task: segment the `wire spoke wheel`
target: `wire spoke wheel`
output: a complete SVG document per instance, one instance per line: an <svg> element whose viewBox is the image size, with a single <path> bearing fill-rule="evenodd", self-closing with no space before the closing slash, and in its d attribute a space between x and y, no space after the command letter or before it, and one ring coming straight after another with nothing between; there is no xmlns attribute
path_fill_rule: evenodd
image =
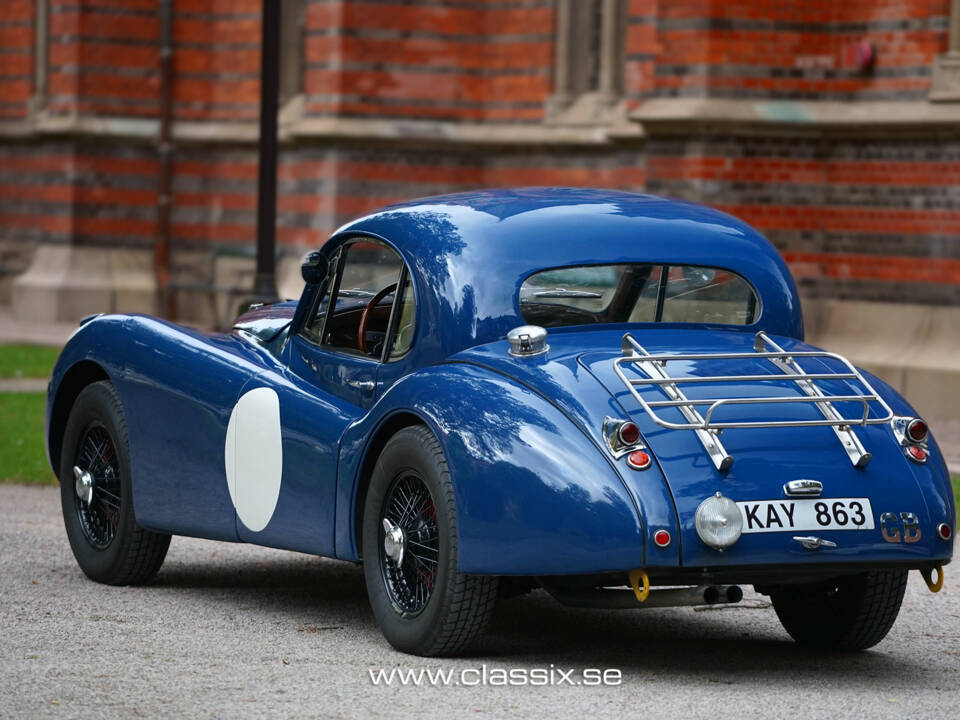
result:
<svg viewBox="0 0 960 720"><path fill-rule="evenodd" d="M87 473L92 480L92 491L87 502L75 487L74 500L80 527L86 540L95 548L102 550L110 546L116 536L121 514L122 498L119 460L114 442L103 424L95 423L90 425L82 435L75 454L74 472Z"/></svg>
<svg viewBox="0 0 960 720"><path fill-rule="evenodd" d="M408 471L396 477L387 492L383 506L383 517L379 534L379 550L381 574L391 601L400 613L410 616L417 615L425 609L434 591L440 562L438 521L434 501L424 481L414 473Z"/></svg>
<svg viewBox="0 0 960 720"><path fill-rule="evenodd" d="M497 577L463 574L458 571L458 539L454 488L443 450L433 432L423 424L401 428L386 442L376 461L364 501L362 544L364 576L372 610L379 626L391 645L402 652L428 656L450 656L462 652L483 630L496 602L499 584Z"/></svg>

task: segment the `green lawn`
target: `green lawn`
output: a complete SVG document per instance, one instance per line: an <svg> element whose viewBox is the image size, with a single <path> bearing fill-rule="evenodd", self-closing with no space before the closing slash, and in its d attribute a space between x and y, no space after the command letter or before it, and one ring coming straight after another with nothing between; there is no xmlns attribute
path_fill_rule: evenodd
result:
<svg viewBox="0 0 960 720"><path fill-rule="evenodd" d="M43 438L43 425L45 393L0 393L0 482L17 482L31 484L42 484L54 482L54 477L45 457Z"/></svg>
<svg viewBox="0 0 960 720"><path fill-rule="evenodd" d="M56 360L60 352L60 348L32 345L0 345L0 378L49 378Z"/></svg>

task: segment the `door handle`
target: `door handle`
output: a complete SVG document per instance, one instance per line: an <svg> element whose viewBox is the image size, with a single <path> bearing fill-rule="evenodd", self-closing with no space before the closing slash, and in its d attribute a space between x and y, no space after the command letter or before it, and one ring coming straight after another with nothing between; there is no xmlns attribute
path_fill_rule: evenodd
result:
<svg viewBox="0 0 960 720"><path fill-rule="evenodd" d="M369 380L347 380L346 384L364 393L372 392L376 387L375 381Z"/></svg>

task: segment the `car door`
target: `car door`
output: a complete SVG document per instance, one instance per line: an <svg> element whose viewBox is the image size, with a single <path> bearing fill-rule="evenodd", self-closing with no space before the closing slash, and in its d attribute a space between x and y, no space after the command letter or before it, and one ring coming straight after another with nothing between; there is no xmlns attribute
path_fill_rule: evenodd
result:
<svg viewBox="0 0 960 720"><path fill-rule="evenodd" d="M327 555L334 555L334 526L339 440L347 426L366 413L379 395L378 377L384 359L390 357L394 346L401 347L412 338L412 296L403 262L393 249L379 241L359 237L343 245L332 258L333 272L324 287L305 292L302 302L312 305L303 327L290 338L282 354L281 371L260 373L245 386L243 396L251 396L251 414L260 419L276 415L280 442L249 435L260 446L250 453L246 475L247 489L241 477L239 491L254 503L249 522L238 512L238 535L246 541ZM256 466L278 445L280 462L264 462L270 473L282 465L275 487ZM392 328L406 315L401 344L391 341L391 352L385 351L389 339L397 334ZM264 506L276 507L266 523ZM399 304L395 300L397 285L403 289ZM404 314L404 298L409 298L409 307Z"/></svg>
<svg viewBox="0 0 960 720"><path fill-rule="evenodd" d="M133 469L132 478L137 522L148 528L179 534L223 540L237 540L235 509L224 474L224 439L230 416L244 387L259 370L259 354L240 336L203 333L149 318L136 318L131 341L125 349L129 369L117 380L125 410Z"/></svg>

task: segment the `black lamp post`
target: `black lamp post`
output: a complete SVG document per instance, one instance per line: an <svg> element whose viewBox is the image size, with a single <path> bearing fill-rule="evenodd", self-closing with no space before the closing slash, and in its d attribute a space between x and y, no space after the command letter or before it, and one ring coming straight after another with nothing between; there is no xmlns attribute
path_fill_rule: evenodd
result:
<svg viewBox="0 0 960 720"><path fill-rule="evenodd" d="M281 11L281 0L263 0L262 22L261 69L261 97L259 127L259 159L256 270L250 303L271 303L279 300L276 281L276 208L277 164L277 129Z"/></svg>

